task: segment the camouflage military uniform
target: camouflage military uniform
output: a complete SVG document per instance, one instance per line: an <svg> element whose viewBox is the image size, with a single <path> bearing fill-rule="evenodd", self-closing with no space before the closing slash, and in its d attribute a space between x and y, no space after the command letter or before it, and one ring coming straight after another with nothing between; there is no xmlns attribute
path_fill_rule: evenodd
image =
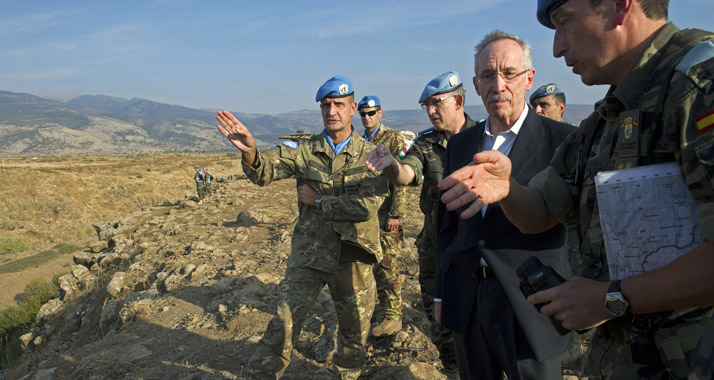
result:
<svg viewBox="0 0 714 380"><path fill-rule="evenodd" d="M420 196L420 208L424 215L424 222L423 227L416 240L419 257L419 281L423 306L431 325L432 340L440 351L442 362L446 362L455 367L455 354L453 344L453 336L451 331L441 326L434 318L433 306L434 302L434 286L437 250L437 214L440 191L438 186L443 176L443 164L442 160L447 146L447 139L443 133L432 130L419 135L402 160L403 164L408 165L413 171L415 176L411 185L416 186L423 184ZM461 130L462 131L477 124L466 114L466 121Z"/></svg>
<svg viewBox="0 0 714 380"><path fill-rule="evenodd" d="M203 199L206 195L205 192L204 177L202 172L198 171L197 171L194 176L194 180L196 183L197 195L199 199Z"/></svg>
<svg viewBox="0 0 714 380"><path fill-rule="evenodd" d="M377 211L387 192L388 181L385 176L373 174L364 164L367 154L376 147L353 132L351 140L340 154L335 157L323 134L316 134L293 149L282 145L278 156L269 157L259 154L254 169L243 162L243 170L251 181L261 186L268 185L271 181L292 177L296 178L298 186L306 184L324 197L317 208L299 202L299 217L293 232L291 251L284 278L279 285L277 310L248 365L249 378L274 379L280 376L289 363L294 341L299 335L303 322L325 284L329 286L339 321L339 340L334 362L339 368L359 369L366 358L364 347L369 331L375 296L372 264L382 259L380 244Z"/></svg>
<svg viewBox="0 0 714 380"><path fill-rule="evenodd" d="M698 223L703 241L714 241L714 185L714 128L705 129L698 119L714 110L714 86L712 82L714 58L702 59L702 53L690 57L682 46L678 28L670 22L662 29L638 63L618 86L611 88L603 102L598 104L596 110L580 127L578 133L569 136L556 153L550 167L534 177L530 184L541 192L550 213L564 224L578 223L583 234L580 252L584 269L583 276L604 281L610 280L593 177L600 171L613 170L630 165L642 165L677 160L691 193L699 208ZM710 306L613 319L598 328L586 358L585 369L591 379L633 379L686 378L688 371L687 365L696 341L712 311ZM617 148L619 129L631 116L642 126L639 134L640 146L632 156ZM634 364L630 356L630 344L635 336L645 337L651 342L657 341L651 363L644 365ZM704 52L714 47L704 42ZM662 88L662 83L669 83L668 89ZM587 150L589 137L592 149ZM588 130L593 131L588 138Z"/></svg>
<svg viewBox="0 0 714 380"><path fill-rule="evenodd" d="M387 231L386 224L388 218L399 218L404 215L406 208L406 187L395 187L390 184L390 192L378 212L380 228L380 239L383 256L382 260L374 269L374 274L377 285L378 298L385 307L385 317L395 319L402 319L402 304L400 271L397 259L400 255L404 235L402 225L395 231ZM385 144L389 149L396 158L406 145L400 133L382 124L370 141L375 145Z"/></svg>
<svg viewBox="0 0 714 380"><path fill-rule="evenodd" d="M692 359L692 366L689 380L709 380L714 379L714 318L710 319L710 320L701 336L700 341Z"/></svg>
<svg viewBox="0 0 714 380"><path fill-rule="evenodd" d="M205 191L205 196L214 194L213 193L212 188L212 183L213 177L209 172L205 171L204 173Z"/></svg>

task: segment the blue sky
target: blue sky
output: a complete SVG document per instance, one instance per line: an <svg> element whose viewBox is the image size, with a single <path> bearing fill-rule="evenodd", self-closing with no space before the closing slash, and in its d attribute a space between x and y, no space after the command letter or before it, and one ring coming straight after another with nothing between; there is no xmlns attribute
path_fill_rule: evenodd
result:
<svg viewBox="0 0 714 380"><path fill-rule="evenodd" d="M415 109L422 89L431 78L450 70L458 71L467 85L467 105L481 104L471 84L474 45L488 32L498 29L519 35L533 45L536 87L551 81L560 83L566 92L569 104L590 104L603 96L606 87L585 87L562 61L552 56L552 31L538 24L535 16L537 0L351 1L219 1L199 0L41 1L4 1L0 9L0 90L41 95L101 94L126 98L138 97L195 108L218 108L241 112L270 114L317 108L314 98L317 88L332 75L345 75L352 80L358 97L369 94L380 96L384 110ZM713 29L714 0L671 0L670 19L679 26Z"/></svg>

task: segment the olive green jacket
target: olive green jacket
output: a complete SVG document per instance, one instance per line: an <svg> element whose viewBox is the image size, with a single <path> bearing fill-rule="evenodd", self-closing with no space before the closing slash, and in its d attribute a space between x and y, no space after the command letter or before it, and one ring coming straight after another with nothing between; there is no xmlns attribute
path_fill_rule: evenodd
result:
<svg viewBox="0 0 714 380"><path fill-rule="evenodd" d="M294 229L289 264L300 265L327 272L335 272L340 262L342 241L356 245L375 257L377 261L381 261L382 255L379 239L379 227L377 212L388 192L388 180L383 174L371 172L365 165L365 158L376 147L353 132L351 142L335 157L323 133L313 134L309 140L299 143L296 149L281 145L279 155L272 157L259 153L253 168L243 161L243 170L251 181L261 186L265 186L276 180L293 177L297 180L297 186L307 184L324 198L317 208L298 202L299 218Z"/></svg>

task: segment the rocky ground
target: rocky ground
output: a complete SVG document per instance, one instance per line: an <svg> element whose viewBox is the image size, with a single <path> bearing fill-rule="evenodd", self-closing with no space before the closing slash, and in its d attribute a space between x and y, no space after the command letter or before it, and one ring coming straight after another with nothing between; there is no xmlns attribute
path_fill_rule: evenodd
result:
<svg viewBox="0 0 714 380"><path fill-rule="evenodd" d="M48 302L40 311L41 322L22 338L26 353L20 365L0 373L0 379L181 379L241 379L244 368L274 311L278 284L283 275L297 211L294 181L288 179L261 189L241 175L219 179L213 195L199 202L191 197L178 201L167 201L130 214L119 220L96 224L99 240L74 258L70 273L60 278L61 298ZM406 236L401 262L404 279L404 329L395 336L368 340L369 358L361 379L447 379L456 377L442 371L437 351L428 338L428 323L420 307L417 277L417 255L413 240L421 227L417 190L409 191L409 212L404 221ZM284 379L332 379L330 370L336 335L336 319L329 292L324 289L307 319ZM566 369L563 377L577 379L577 371Z"/></svg>

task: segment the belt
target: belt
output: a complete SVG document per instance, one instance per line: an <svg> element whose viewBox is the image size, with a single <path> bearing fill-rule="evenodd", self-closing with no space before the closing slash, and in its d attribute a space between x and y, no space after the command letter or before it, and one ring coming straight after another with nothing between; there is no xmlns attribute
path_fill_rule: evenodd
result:
<svg viewBox="0 0 714 380"><path fill-rule="evenodd" d="M476 277L484 279L493 278L495 277L495 274L492 268L488 266L479 266L477 271L473 274Z"/></svg>

